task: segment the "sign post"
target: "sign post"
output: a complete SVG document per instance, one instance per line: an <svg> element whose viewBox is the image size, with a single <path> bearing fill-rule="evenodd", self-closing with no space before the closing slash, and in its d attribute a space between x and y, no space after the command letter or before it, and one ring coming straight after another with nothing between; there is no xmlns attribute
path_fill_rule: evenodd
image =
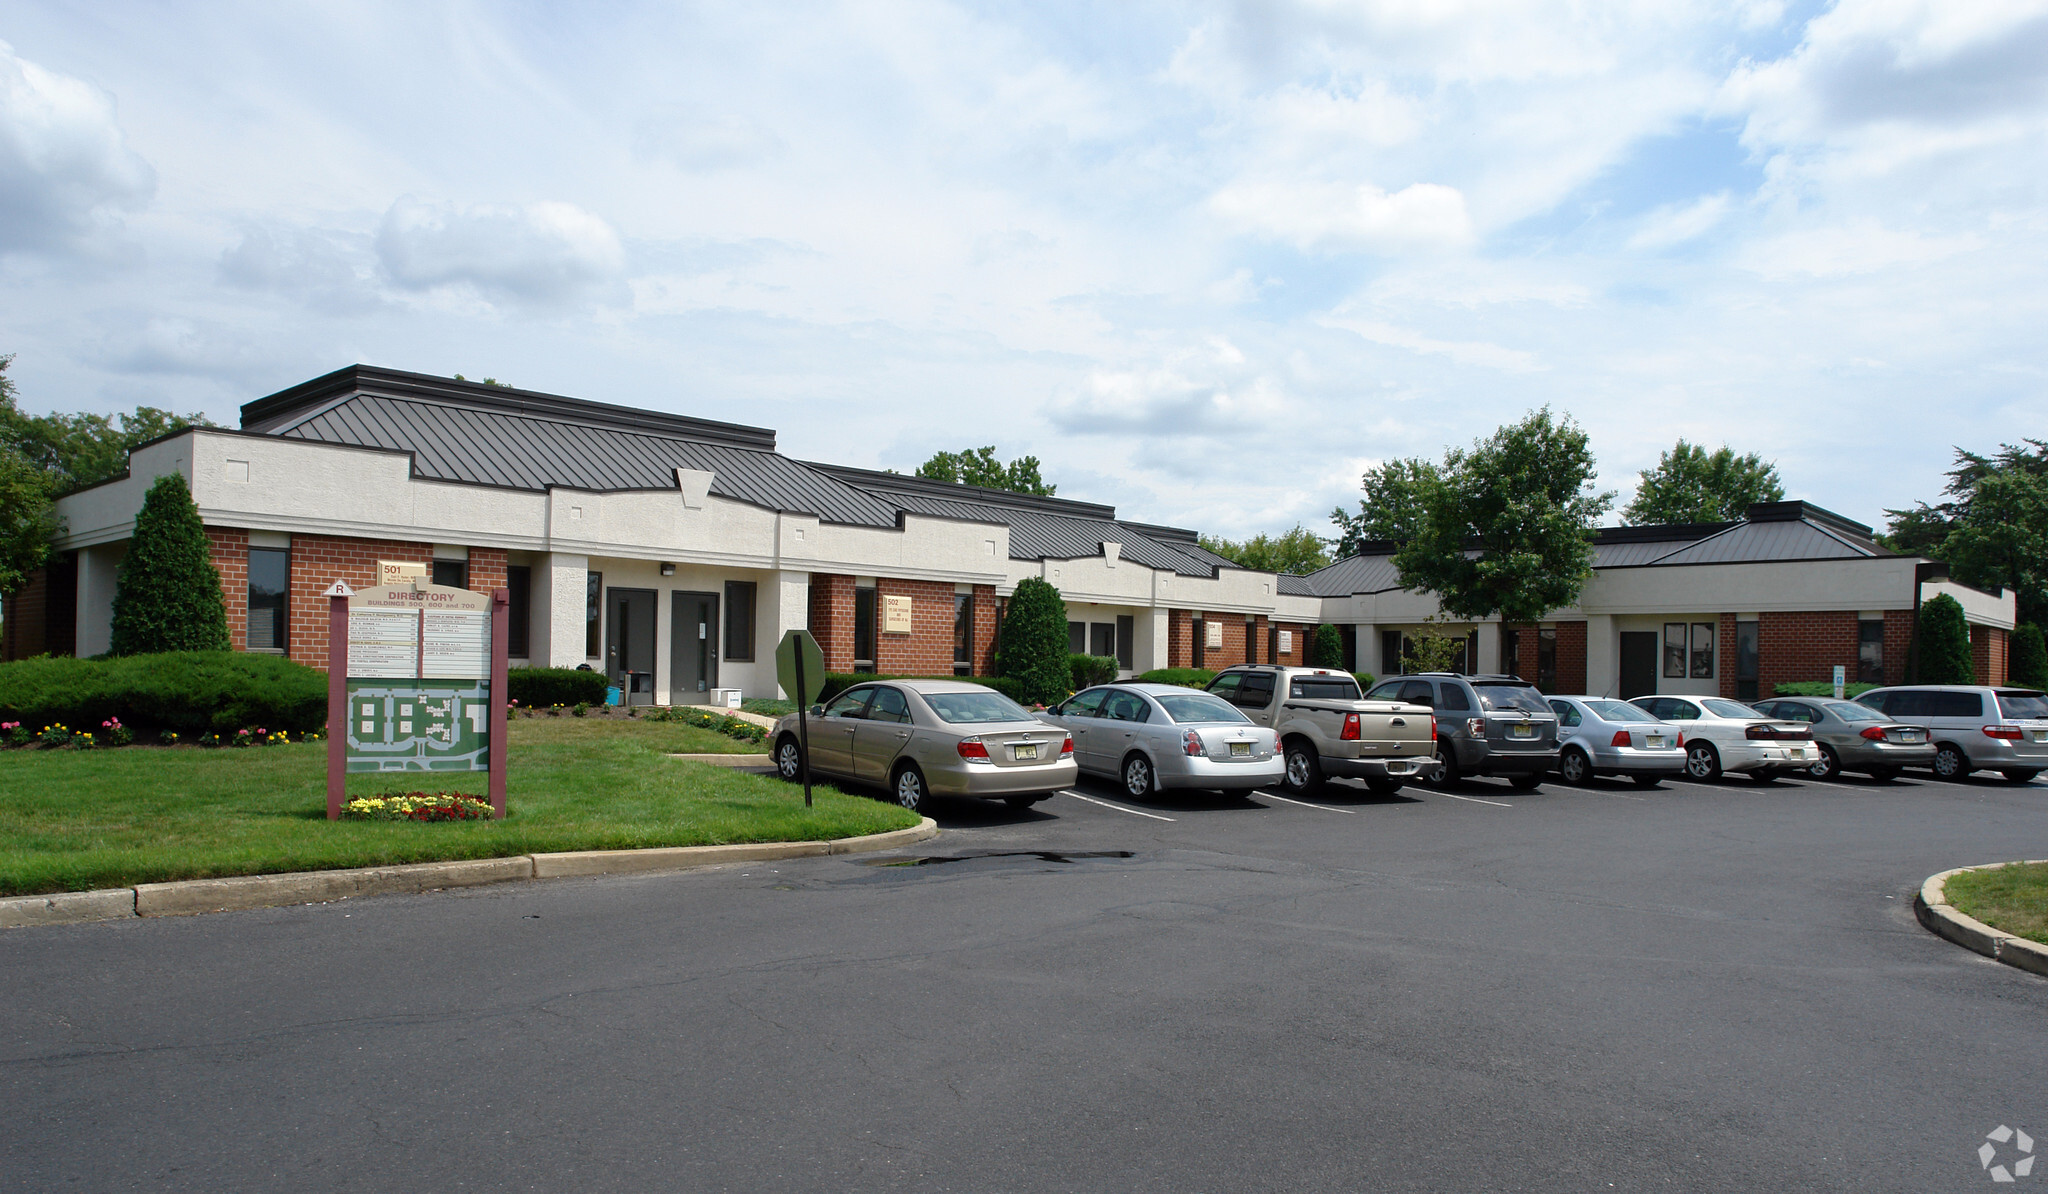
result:
<svg viewBox="0 0 2048 1194"><path fill-rule="evenodd" d="M1832 677L1834 698L1839 700L1844 698L1845 694L1846 669L1844 665L1834 665Z"/></svg>
<svg viewBox="0 0 2048 1194"><path fill-rule="evenodd" d="M812 806L811 782L808 761L808 709L822 691L826 677L825 664L821 647L806 629L794 629L787 632L776 648L777 675L780 686L796 703L798 711L800 747L800 768L807 808Z"/></svg>
<svg viewBox="0 0 2048 1194"><path fill-rule="evenodd" d="M330 587L328 817L340 819L347 772L487 771L489 799L496 817L505 816L509 591L486 594L407 579L407 583L352 590L340 580Z"/></svg>

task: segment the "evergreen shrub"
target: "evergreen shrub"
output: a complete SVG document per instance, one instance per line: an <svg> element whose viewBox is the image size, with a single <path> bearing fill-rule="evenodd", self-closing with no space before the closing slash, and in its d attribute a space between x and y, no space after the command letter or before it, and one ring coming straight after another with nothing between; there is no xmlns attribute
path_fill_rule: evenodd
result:
<svg viewBox="0 0 2048 1194"><path fill-rule="evenodd" d="M1072 689L1065 604L1057 588L1038 577L1020 580L1008 604L998 646L999 674L1016 682L1026 704L1049 703L1063 699Z"/></svg>
<svg viewBox="0 0 2048 1194"><path fill-rule="evenodd" d="M131 729L167 729L183 734L227 733L253 727L301 733L322 728L326 724L328 683L325 673L279 656L223 651L192 651L91 659L45 657L0 664L0 720L32 724L100 725L112 719Z"/></svg>
<svg viewBox="0 0 2048 1194"><path fill-rule="evenodd" d="M1310 650L1307 656L1309 666L1320 668L1337 668L1342 666L1342 640L1341 633L1336 626L1325 624L1317 627L1313 634Z"/></svg>
<svg viewBox="0 0 2048 1194"><path fill-rule="evenodd" d="M1199 689L1206 687L1216 674L1213 670L1197 668L1163 668L1146 672L1135 677L1138 682L1168 684Z"/></svg>
<svg viewBox="0 0 2048 1194"><path fill-rule="evenodd" d="M2048 688L2048 642L2044 642L2043 630L2039 625L2023 624L2016 629L2011 639L2011 658L2009 672L2013 682L2036 688Z"/></svg>
<svg viewBox="0 0 2048 1194"><path fill-rule="evenodd" d="M1118 662L1114 657L1083 654L1070 654L1068 660L1071 688L1074 692L1094 685L1110 683L1116 679L1119 668Z"/></svg>
<svg viewBox="0 0 2048 1194"><path fill-rule="evenodd" d="M1774 696L1781 697L1832 698L1834 689L1831 679L1822 681L1778 682L1774 686ZM1862 682L1851 682L1844 685L1845 699L1851 699L1879 686Z"/></svg>
<svg viewBox="0 0 2048 1194"><path fill-rule="evenodd" d="M569 668L523 667L507 670L508 696L522 707L531 709L581 704L604 705L609 682L603 673Z"/></svg>
<svg viewBox="0 0 2048 1194"><path fill-rule="evenodd" d="M1961 604L1944 592L1923 603L1919 613L1919 645L1915 684L1972 684L1976 682L1968 625Z"/></svg>
<svg viewBox="0 0 2048 1194"><path fill-rule="evenodd" d="M113 608L110 656L192 651L228 651L232 646L220 576L213 564L205 530L184 478L178 474L158 477L148 490L136 520L128 550L119 566Z"/></svg>

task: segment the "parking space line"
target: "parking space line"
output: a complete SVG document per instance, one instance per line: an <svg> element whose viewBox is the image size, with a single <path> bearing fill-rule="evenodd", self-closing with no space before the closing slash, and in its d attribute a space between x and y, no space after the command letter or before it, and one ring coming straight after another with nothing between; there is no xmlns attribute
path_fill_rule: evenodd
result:
<svg viewBox="0 0 2048 1194"><path fill-rule="evenodd" d="M1311 803L1293 799L1261 790L1257 790L1254 794L1267 799L1276 800L1302 807L1350 815L1356 815L1356 810L1345 809Z"/></svg>
<svg viewBox="0 0 2048 1194"><path fill-rule="evenodd" d="M1459 800L1484 804L1506 808L1515 807L1507 803L1459 795L1447 792L1437 792L1436 794Z"/></svg>
<svg viewBox="0 0 2048 1194"><path fill-rule="evenodd" d="M1099 806L1134 815L1170 822L1176 820L1173 818L1129 808L1069 790L1062 790L1059 794L1076 798Z"/></svg>

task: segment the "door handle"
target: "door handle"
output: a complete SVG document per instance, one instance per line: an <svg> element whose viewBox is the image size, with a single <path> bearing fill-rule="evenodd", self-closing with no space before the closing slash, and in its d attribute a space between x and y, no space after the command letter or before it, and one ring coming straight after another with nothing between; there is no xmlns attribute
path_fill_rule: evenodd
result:
<svg viewBox="0 0 2048 1194"><path fill-rule="evenodd" d="M905 731L898 731L895 736L900 739L904 739L910 737L909 732Z"/></svg>

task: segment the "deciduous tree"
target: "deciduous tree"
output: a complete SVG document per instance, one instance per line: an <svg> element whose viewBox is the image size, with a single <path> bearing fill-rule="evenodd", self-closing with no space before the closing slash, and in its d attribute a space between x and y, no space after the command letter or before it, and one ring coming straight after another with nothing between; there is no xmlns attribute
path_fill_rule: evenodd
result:
<svg viewBox="0 0 2048 1194"><path fill-rule="evenodd" d="M1726 445L1711 453L1680 438L1672 449L1662 455L1656 468L1642 470L1636 496L1623 513L1624 522L1633 525L1700 523L1728 521L1740 518L1752 503L1781 501L1785 493L1774 464L1753 453L1738 456Z"/></svg>
<svg viewBox="0 0 2048 1194"><path fill-rule="evenodd" d="M2048 441L2026 439L2021 446L2006 444L1990 456L1956 449L1957 467L1948 472L1947 500L1934 505L1922 502L1909 510L1890 510L1890 531L1885 544L1897 552L1926 555L1946 561L1956 580L1983 589L2011 588L2016 594L2019 622L2039 625L2048 622Z"/></svg>
<svg viewBox="0 0 2048 1194"><path fill-rule="evenodd" d="M1311 533L1300 524L1276 537L1263 533L1241 542L1203 536L1199 540L1203 547L1248 569L1292 575L1305 575L1327 566L1331 562L1327 541Z"/></svg>
<svg viewBox="0 0 2048 1194"><path fill-rule="evenodd" d="M1357 514L1349 514L1340 508L1332 511L1331 518L1341 532L1335 543L1335 554L1340 559L1359 554L1367 542L1386 541L1401 545L1420 534L1425 513L1424 493L1440 479L1438 466L1419 458L1392 460L1363 474L1362 485L1365 494Z"/></svg>
<svg viewBox="0 0 2048 1194"><path fill-rule="evenodd" d="M918 468L915 475L924 478L1005 490L1039 496L1054 496L1057 486L1045 483L1040 473L1040 461L1034 456L1027 456L1005 463L996 458L993 445L957 452L939 451Z"/></svg>

